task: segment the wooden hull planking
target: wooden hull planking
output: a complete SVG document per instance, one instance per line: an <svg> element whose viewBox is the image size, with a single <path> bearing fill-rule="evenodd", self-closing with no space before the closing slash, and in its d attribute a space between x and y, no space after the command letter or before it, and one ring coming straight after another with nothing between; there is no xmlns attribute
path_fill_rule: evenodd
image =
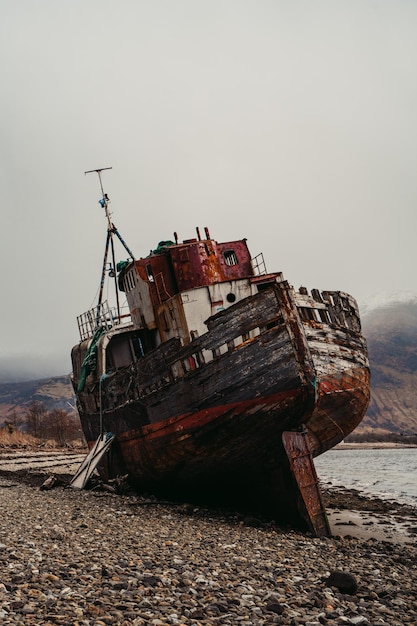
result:
<svg viewBox="0 0 417 626"><path fill-rule="evenodd" d="M126 473L139 489L176 498L240 504L296 524L299 499L293 497L297 489L290 470L283 440L290 431L305 430L311 454L317 455L337 444L362 420L369 400L369 373L364 340L351 330L309 320L301 323L289 298L286 285L280 285L245 300L208 321L209 332L181 349L175 341L146 356L138 365L114 373L103 382L101 392L102 411L88 410L93 398L97 408L101 404L97 394L79 394L81 420L89 445L93 445L102 427L116 435L117 443L112 459L111 473ZM251 340L235 341L255 328L258 332ZM208 350L215 356L208 363L203 356ZM184 367L191 359L195 362L195 368ZM182 369L182 375L174 378L171 373Z"/></svg>

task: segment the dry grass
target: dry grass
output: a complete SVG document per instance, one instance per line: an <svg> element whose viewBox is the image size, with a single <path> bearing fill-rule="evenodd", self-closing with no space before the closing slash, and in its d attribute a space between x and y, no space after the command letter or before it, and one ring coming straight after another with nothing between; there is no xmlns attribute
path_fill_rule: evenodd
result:
<svg viewBox="0 0 417 626"><path fill-rule="evenodd" d="M36 449L40 448L51 449L58 449L67 448L79 450L86 450L88 449L84 440L82 439L78 439L68 442L64 446L57 444L56 440L50 439L46 440L37 438L29 434L16 430L11 432L5 427L0 427L0 448L17 448Z"/></svg>
<svg viewBox="0 0 417 626"><path fill-rule="evenodd" d="M31 435L18 431L18 430L11 432L6 428L0 428L0 447L29 447L36 446L40 442Z"/></svg>

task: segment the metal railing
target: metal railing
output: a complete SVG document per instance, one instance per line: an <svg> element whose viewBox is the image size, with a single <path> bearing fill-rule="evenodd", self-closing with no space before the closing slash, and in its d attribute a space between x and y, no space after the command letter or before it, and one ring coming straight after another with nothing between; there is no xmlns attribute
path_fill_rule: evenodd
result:
<svg viewBox="0 0 417 626"><path fill-rule="evenodd" d="M107 301L105 301L77 317L77 321L81 340L85 340L93 336L94 332L99 328L102 328L108 330L122 323L130 321L130 313L118 314L116 307L110 307Z"/></svg>
<svg viewBox="0 0 417 626"><path fill-rule="evenodd" d="M267 273L266 266L264 259L263 253L259 253L259 254L252 258L251 261L253 270L255 275L264 275Z"/></svg>

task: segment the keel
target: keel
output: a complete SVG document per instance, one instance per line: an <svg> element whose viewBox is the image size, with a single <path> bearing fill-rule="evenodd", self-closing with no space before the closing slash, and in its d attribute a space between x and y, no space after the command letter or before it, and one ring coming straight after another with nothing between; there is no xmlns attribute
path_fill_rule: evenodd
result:
<svg viewBox="0 0 417 626"><path fill-rule="evenodd" d="M306 432L291 432L287 431L282 434L282 440L285 452L287 456L288 468L292 477L293 487L293 491L297 504L298 513L310 531L315 535L319 537L331 536L331 532L326 513L323 503L318 479L314 464L313 458L308 446L307 436Z"/></svg>

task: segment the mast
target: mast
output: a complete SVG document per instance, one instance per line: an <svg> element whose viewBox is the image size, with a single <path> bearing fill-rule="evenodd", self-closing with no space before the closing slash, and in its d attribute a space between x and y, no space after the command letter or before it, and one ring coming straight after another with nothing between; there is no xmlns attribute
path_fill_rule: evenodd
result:
<svg viewBox="0 0 417 626"><path fill-rule="evenodd" d="M108 204L110 201L107 195L104 191L102 182L101 173L103 171L112 169L112 167L108 167L104 168L98 169L87 171L86 170L84 174L97 172L98 176L101 190L102 194L102 199L98 201L105 210L106 217L108 221L108 231L112 229L112 224L110 218L110 212L109 214Z"/></svg>
<svg viewBox="0 0 417 626"><path fill-rule="evenodd" d="M104 208L107 224L107 235L101 275L100 286L97 308L97 323L99 318L103 296L105 277L105 273L109 270L109 276L113 277L115 290L117 313L119 320L121 316L119 298L119 291L117 279L115 255L114 242L114 236L115 234L129 255L132 260L134 260L134 256L115 226L112 222L110 217L109 204L110 200L108 196L104 191L101 174L104 171L113 169L110 167L103 168L85 171L85 174L97 172L102 196L98 203ZM111 254L111 261L108 263L109 249ZM107 271L108 264L111 267Z"/></svg>

